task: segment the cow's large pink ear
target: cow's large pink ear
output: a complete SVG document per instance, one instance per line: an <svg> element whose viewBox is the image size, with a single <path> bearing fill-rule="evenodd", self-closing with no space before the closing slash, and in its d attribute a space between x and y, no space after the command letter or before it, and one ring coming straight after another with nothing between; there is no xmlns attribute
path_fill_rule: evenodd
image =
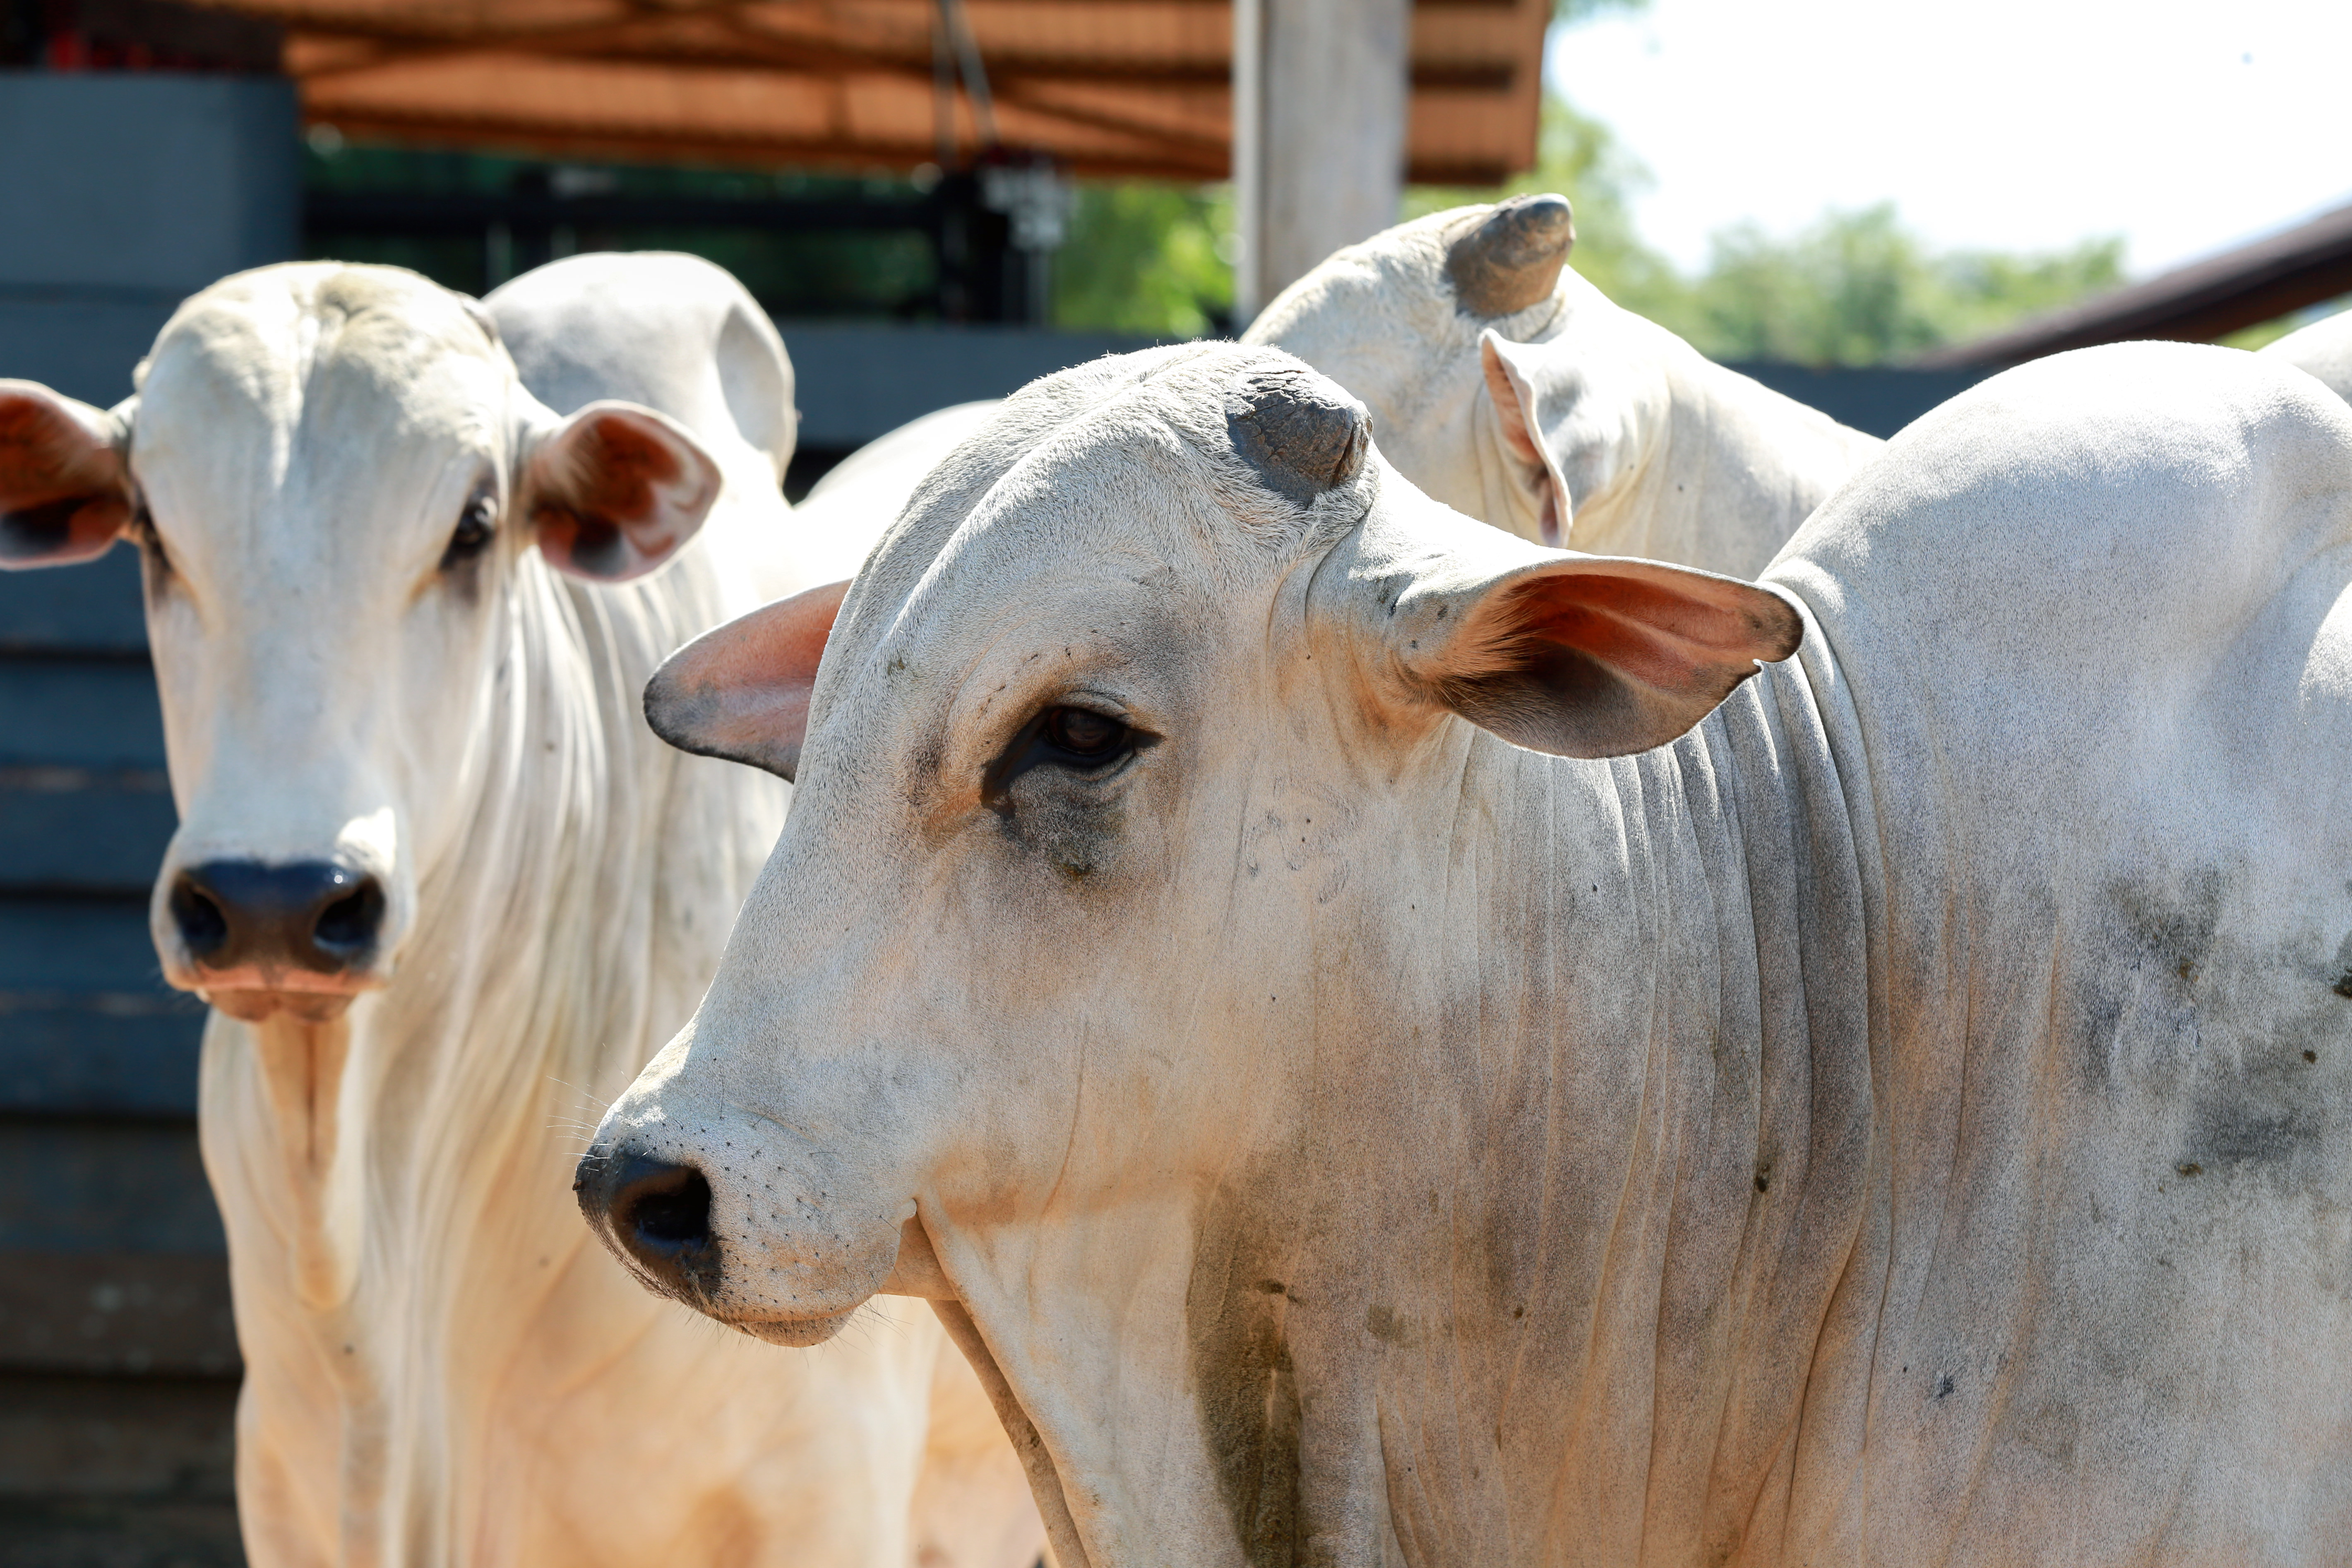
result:
<svg viewBox="0 0 2352 1568"><path fill-rule="evenodd" d="M1332 552L1340 571L1318 574L1317 594L1344 595L1346 616L1379 645L1411 700L1438 704L1516 744L1558 755L1593 758L1633 753L1674 741L1700 721L1765 662L1789 658L1802 640L1802 619L1789 601L1757 584L1661 563L1544 550L1415 497L1420 505L1368 519L1354 539Z"/></svg>
<svg viewBox="0 0 2352 1568"><path fill-rule="evenodd" d="M0 570L74 564L101 555L125 530L134 512L126 466L119 445L117 417L26 381L0 380Z"/></svg>
<svg viewBox="0 0 2352 1568"><path fill-rule="evenodd" d="M565 573L593 580L616 582L637 577L660 566L696 533L720 493L722 479L717 463L684 427L651 409L620 402L596 402L565 418L534 442L525 460L520 488L520 506L548 562Z"/></svg>
<svg viewBox="0 0 2352 1568"><path fill-rule="evenodd" d="M644 693L645 716L656 736L687 752L744 763L790 780L795 776L809 715L810 700L827 638L851 583L845 580L804 591L715 628L675 653L656 671Z"/></svg>
<svg viewBox="0 0 2352 1568"><path fill-rule="evenodd" d="M1787 601L1755 584L1645 560L1563 554L1510 573L1454 600L1444 617L1455 625L1407 668L1441 702L1475 723L1529 750L1585 758L1629 754L1674 741L1695 725L1767 661L1789 658L1801 641L1802 621ZM1424 606L1401 606L1401 620Z"/></svg>

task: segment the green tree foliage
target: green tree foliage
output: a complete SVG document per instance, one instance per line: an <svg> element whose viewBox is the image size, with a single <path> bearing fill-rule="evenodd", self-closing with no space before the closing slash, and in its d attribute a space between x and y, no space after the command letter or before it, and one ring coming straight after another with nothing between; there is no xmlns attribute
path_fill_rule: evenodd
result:
<svg viewBox="0 0 2352 1568"><path fill-rule="evenodd" d="M1898 362L1940 345L1973 340L2123 282L2121 238L2091 239L2063 252L2027 257L1984 251L1935 252L1901 224L1893 203L1850 211L1832 211L1793 236L1777 239L1752 224L1734 226L1714 237L1707 272L1690 286L1686 302L1660 315L1712 357L1852 365Z"/></svg>
<svg viewBox="0 0 2352 1568"><path fill-rule="evenodd" d="M1612 12L1632 12L1647 10L1649 0L1554 0L1553 10L1554 24L1560 26L1573 26Z"/></svg>
<svg viewBox="0 0 2352 1568"><path fill-rule="evenodd" d="M1115 331L1180 338L1228 330L1232 307L1231 236L1234 225L1230 195L1224 187L1194 187L1159 182L1081 182L1075 190L1066 244L1055 255L1052 276L1053 323L1063 328Z"/></svg>

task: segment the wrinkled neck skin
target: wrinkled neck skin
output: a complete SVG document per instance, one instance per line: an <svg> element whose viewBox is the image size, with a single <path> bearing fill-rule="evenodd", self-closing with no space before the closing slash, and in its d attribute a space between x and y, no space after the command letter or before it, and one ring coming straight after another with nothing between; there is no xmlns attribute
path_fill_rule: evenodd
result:
<svg viewBox="0 0 2352 1568"><path fill-rule="evenodd" d="M498 1495L545 1484L486 1441L504 1398L530 1403L585 1378L642 1338L667 1308L638 1292L593 1248L566 1190L577 1132L627 1080L655 1039L687 1016L724 937L711 905L739 898L781 814L781 789L757 773L680 756L642 734L635 696L662 656L722 613L719 564L699 541L659 576L619 589L570 584L529 553L504 581L490 635L476 754L455 787L459 836L418 874L418 915L393 980L327 1024L278 1016L253 1026L215 1013L205 1034L200 1117L205 1161L228 1227L241 1341L250 1363L238 1456L248 1541L258 1563L301 1562L328 1542L347 1563L501 1561L523 1545L494 1535L525 1523Z"/></svg>
<svg viewBox="0 0 2352 1568"><path fill-rule="evenodd" d="M1583 301L1580 310L1609 310L1622 347L1609 358L1639 384L1620 388L1611 405L1622 411L1615 428L1585 434L1571 423L1570 438L1551 441L1571 499L1571 524L1563 546L1592 553L1660 558L1738 577L1759 576L1805 518L1881 443L1701 356L1673 333L1602 301Z"/></svg>
<svg viewBox="0 0 2352 1568"><path fill-rule="evenodd" d="M1759 679L1677 745L1611 763L1565 762L1515 749L1448 716L1417 737L1357 733L1344 748L1346 782L1286 760L1318 749L1254 736L1244 796L1201 812L1244 829L1222 943L1180 977L1122 963L1144 1017L1193 1019L1196 1037L1166 1040L1142 1090L1078 1076L1075 1098L1029 1100L1028 1151L1012 1126L982 1170L939 1172L918 1197L941 1265L1047 1463L1032 1468L1065 1565L1717 1561L1811 1507L1795 1464L1810 1364L1786 1349L1817 1342L1866 1209L1872 1098L1864 1020L1780 977L1824 964L1862 973L1865 874L1805 675L1787 666Z"/></svg>

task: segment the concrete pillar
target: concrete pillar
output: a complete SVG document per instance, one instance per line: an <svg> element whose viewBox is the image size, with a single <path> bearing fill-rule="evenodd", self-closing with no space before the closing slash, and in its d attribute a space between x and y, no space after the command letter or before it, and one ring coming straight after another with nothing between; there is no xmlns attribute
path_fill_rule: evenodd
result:
<svg viewBox="0 0 2352 1568"><path fill-rule="evenodd" d="M1244 326L1271 297L1340 247L1367 237L1396 221L1405 155L1411 0L1234 0L1234 169L1240 244L1236 270L1235 322Z"/></svg>
<svg viewBox="0 0 2352 1568"><path fill-rule="evenodd" d="M124 72L0 71L0 377L30 378L102 406L129 395L132 368L181 299L227 273L296 256L299 238L300 201L297 104L292 82L275 77Z"/></svg>

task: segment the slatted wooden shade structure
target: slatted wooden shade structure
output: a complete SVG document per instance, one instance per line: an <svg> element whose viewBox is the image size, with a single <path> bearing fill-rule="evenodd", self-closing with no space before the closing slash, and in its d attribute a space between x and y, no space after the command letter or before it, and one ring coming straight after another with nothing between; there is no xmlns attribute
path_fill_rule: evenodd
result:
<svg viewBox="0 0 2352 1568"><path fill-rule="evenodd" d="M2206 342L2352 293L2352 205L2345 205L2242 246L2202 258L2133 285L2085 300L1984 339L1937 351L1918 362L1927 368L2011 364L2082 347L2141 339Z"/></svg>
<svg viewBox="0 0 2352 1568"><path fill-rule="evenodd" d="M905 169L937 159L939 0L203 0L211 8L277 23L285 29L284 68L299 83L305 117L351 134L585 159L637 159ZM960 0L992 95L997 132L1004 143L1045 152L1076 173L1216 180L1229 174L1234 19L1231 0ZM1539 107L1541 44L1550 0L1421 0L1412 10L1407 176L1427 182L1486 184L1533 164ZM953 108L963 150L976 145L971 105Z"/></svg>

